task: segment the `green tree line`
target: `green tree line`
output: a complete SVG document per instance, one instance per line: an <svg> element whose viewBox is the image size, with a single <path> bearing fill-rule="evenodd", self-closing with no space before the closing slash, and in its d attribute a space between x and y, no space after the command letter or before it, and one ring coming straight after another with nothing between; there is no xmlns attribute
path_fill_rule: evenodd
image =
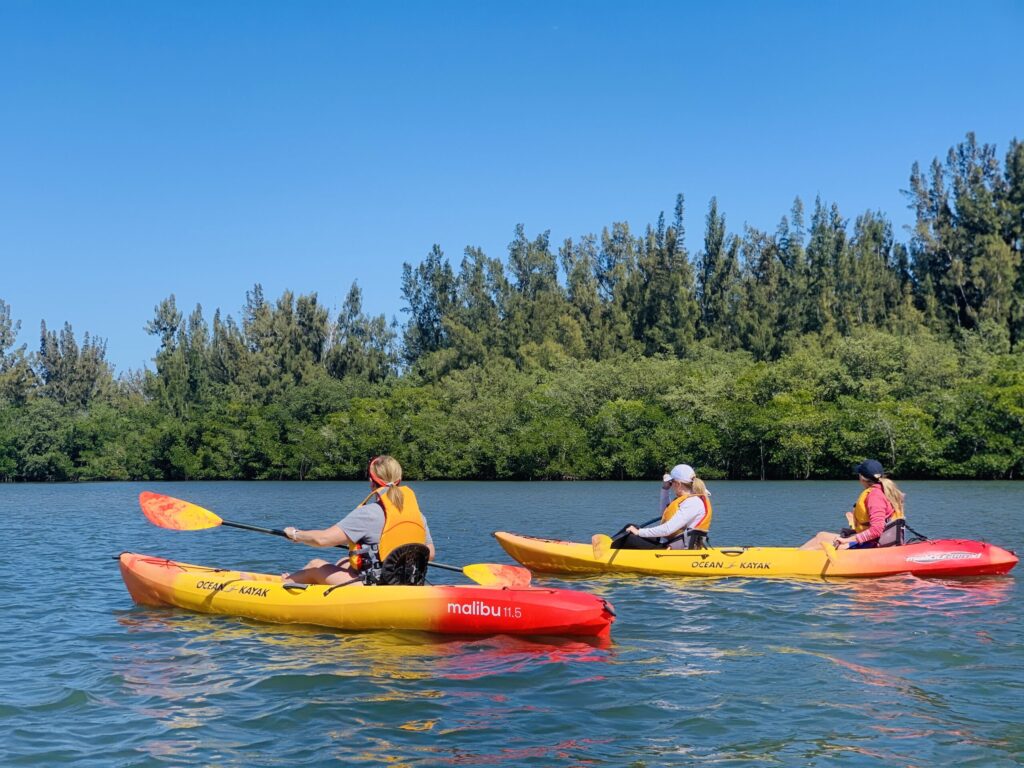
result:
<svg viewBox="0 0 1024 768"><path fill-rule="evenodd" d="M237 316L180 310L173 295L159 302L145 328L155 338L154 368L115 376L102 339L42 325L38 351L16 346L20 324L0 298L0 480L197 479L315 479L363 477L367 456L387 452L400 456L410 478L635 478L659 476L666 466L686 459L710 478L812 478L846 476L854 460L874 454L901 477L1017 478L1024 467L1024 144L1014 139L1004 157L970 134L925 172L914 163L905 195L916 216L912 236L900 243L884 213L868 210L851 221L821 198L807 211L799 198L772 233L749 227L733 233L713 198L703 218L704 238L697 254L685 249L685 198L638 234L623 222L553 247L547 232L530 236L517 226L504 260L469 246L454 266L438 246L402 272L403 323L365 314L356 282L334 318L314 294L267 299L257 284Z"/></svg>

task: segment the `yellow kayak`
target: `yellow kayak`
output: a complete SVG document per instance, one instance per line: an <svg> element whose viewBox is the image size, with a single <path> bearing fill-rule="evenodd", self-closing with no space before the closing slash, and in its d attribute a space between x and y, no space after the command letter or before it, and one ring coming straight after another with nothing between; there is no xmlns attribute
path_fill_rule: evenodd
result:
<svg viewBox="0 0 1024 768"><path fill-rule="evenodd" d="M609 549L610 539L606 536L595 537L599 545L539 538L498 531L493 534L506 552L521 564L534 571L565 574L634 573L706 577L725 576L772 578L817 577L878 577L904 573L936 577L984 575L1007 573L1017 564L1019 558L1012 552L988 543L968 540L931 540L891 547L859 550L805 550L789 547L724 547L695 550L643 550Z"/></svg>

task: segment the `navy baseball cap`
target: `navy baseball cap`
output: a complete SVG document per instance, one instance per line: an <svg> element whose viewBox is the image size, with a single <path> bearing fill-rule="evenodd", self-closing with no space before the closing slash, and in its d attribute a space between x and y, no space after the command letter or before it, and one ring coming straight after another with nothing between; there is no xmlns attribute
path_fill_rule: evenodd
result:
<svg viewBox="0 0 1024 768"><path fill-rule="evenodd" d="M880 480L884 472L882 464L876 460L872 459L866 459L854 468L854 472L866 478L874 480Z"/></svg>

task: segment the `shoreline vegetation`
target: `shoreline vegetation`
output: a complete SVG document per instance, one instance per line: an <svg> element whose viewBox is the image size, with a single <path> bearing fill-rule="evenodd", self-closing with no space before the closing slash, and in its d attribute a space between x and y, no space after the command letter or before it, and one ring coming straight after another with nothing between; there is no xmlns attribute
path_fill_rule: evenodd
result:
<svg viewBox="0 0 1024 768"><path fill-rule="evenodd" d="M403 265L401 323L365 314L355 281L336 318L312 294L266 299L259 284L249 291L239 317L180 311L173 295L160 302L145 329L156 338L155 368L114 375L102 339L42 325L38 351L14 346L20 324L0 297L0 481L276 479L363 479L368 456L399 455L410 479L636 479L657 477L683 458L708 479L846 479L857 460L874 455L898 478L1018 478L1024 469L1024 145L1015 138L1004 156L971 135L924 171L914 162L906 194L917 220L907 242L899 242L883 212L866 211L851 221L819 197L808 214L798 198L773 233L748 227L732 233L713 198L705 215L703 248L691 256L684 247L684 197L678 195L670 223L663 214L639 233L622 222L555 247L545 232L530 238L519 225L503 261L468 246L456 266L436 245L421 263Z"/></svg>

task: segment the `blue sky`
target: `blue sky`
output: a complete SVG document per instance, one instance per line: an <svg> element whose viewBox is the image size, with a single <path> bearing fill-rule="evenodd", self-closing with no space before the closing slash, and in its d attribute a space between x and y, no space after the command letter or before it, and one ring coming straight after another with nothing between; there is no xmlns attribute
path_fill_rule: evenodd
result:
<svg viewBox="0 0 1024 768"><path fill-rule="evenodd" d="M555 244L623 220L639 231L685 193L690 254L699 251L708 201L716 195L732 232L748 224L772 230L798 194L809 205L819 193L851 219L867 209L884 211L899 228L912 222L903 194L912 162L942 156L970 130L1004 154L1011 138L1024 138L1024 104L1019 43L1024 27L1024 2L866 2L514 2L36 2L6 0L0 8L0 293L23 325L20 341L37 348L39 320L107 338L109 358L120 371L150 365L157 343L142 330L158 302L173 292L185 314L196 304L238 316L246 291L259 281L268 297L315 291L335 311L356 279L364 292L364 310L402 320L401 264L419 262L437 242L455 265L468 244L503 258L517 222L532 236L548 229Z"/></svg>

